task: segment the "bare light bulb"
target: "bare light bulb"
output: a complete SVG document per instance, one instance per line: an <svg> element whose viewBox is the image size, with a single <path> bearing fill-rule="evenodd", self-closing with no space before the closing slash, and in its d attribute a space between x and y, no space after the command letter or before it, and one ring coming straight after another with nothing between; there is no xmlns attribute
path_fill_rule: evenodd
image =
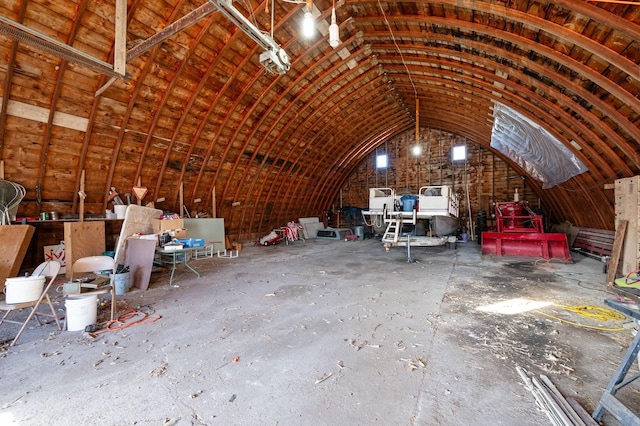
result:
<svg viewBox="0 0 640 426"><path fill-rule="evenodd" d="M412 150L412 152L414 156L418 156L421 155L422 151L422 149L420 145L415 145Z"/></svg>
<svg viewBox="0 0 640 426"><path fill-rule="evenodd" d="M340 44L339 33L339 28L336 22L335 7L332 10L331 24L329 28L329 42L331 47L335 48Z"/></svg>
<svg viewBox="0 0 640 426"><path fill-rule="evenodd" d="M307 10L304 14L304 16L302 26L302 33L304 37L309 38L313 37L315 33L315 24L313 16L310 11Z"/></svg>

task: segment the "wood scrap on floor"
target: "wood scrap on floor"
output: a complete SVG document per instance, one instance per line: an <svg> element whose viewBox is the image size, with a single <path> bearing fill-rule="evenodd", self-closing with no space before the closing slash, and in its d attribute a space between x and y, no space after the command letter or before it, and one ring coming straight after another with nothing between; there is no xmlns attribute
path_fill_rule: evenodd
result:
<svg viewBox="0 0 640 426"><path fill-rule="evenodd" d="M553 425L562 426L597 426L597 423L592 418L584 416L584 409L576 411L574 407L577 404L575 400L568 402L546 375L540 375L540 377L530 377L528 372L523 368L518 366L516 369L528 390L534 395L538 407L543 410Z"/></svg>

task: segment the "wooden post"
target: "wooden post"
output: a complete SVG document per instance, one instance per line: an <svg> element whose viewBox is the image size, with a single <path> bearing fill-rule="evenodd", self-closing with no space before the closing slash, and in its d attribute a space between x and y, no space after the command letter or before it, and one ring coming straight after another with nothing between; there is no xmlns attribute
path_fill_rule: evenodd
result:
<svg viewBox="0 0 640 426"><path fill-rule="evenodd" d="M418 147L419 145L419 99L416 97L415 101L416 105L416 118L415 139L415 146ZM417 182L416 193L418 193L421 185L420 180L420 163L419 159L420 155L419 153L416 157L416 180Z"/></svg>
<svg viewBox="0 0 640 426"><path fill-rule="evenodd" d="M179 209L179 214L181 218L183 217L184 205L184 200L183 196L184 196L183 192L184 190L184 186L183 182L180 183L179 192L179 205L180 211Z"/></svg>
<svg viewBox="0 0 640 426"><path fill-rule="evenodd" d="M4 160L0 160L0 179L4 180L5 179L4 166Z"/></svg>
<svg viewBox="0 0 640 426"><path fill-rule="evenodd" d="M137 186L139 187L143 186L141 184L141 177L139 176L137 180ZM140 203L142 202L140 197L139 199L136 195L137 201L137 205L139 206L143 205Z"/></svg>
<svg viewBox="0 0 640 426"><path fill-rule="evenodd" d="M85 170L82 170L81 174L80 183L80 189L79 196L80 200L79 213L79 221L82 222L84 221L84 200L86 196L85 191Z"/></svg>
<svg viewBox="0 0 640 426"><path fill-rule="evenodd" d="M123 77L126 73L126 53L127 48L126 45L127 23L127 0L116 0L115 15L115 40L114 63L114 71Z"/></svg>
<svg viewBox="0 0 640 426"><path fill-rule="evenodd" d="M217 217L216 206L216 200L215 185L212 190L212 218L216 218Z"/></svg>

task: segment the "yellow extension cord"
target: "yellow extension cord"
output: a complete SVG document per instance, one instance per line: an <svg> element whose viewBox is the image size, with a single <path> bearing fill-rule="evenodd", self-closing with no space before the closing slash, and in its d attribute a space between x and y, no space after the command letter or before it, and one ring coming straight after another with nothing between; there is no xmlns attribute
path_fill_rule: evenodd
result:
<svg viewBox="0 0 640 426"><path fill-rule="evenodd" d="M626 316L623 314L608 308L602 308L594 306L584 305L573 306L565 305L556 305L567 311L592 320L606 321L613 320L625 320ZM588 325L566 320L543 312L539 310L534 310L534 311L544 316L569 324L582 327L604 331L622 331L626 329L622 327L616 328L607 328Z"/></svg>

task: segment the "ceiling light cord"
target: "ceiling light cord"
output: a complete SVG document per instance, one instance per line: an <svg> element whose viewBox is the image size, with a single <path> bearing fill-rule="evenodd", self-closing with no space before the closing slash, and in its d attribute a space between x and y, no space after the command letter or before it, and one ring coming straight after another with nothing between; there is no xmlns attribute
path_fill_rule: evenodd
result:
<svg viewBox="0 0 640 426"><path fill-rule="evenodd" d="M404 67L408 75L409 79L414 91L414 95L417 100L418 98L417 90L412 78L411 74L405 61L402 53L399 48L389 22L383 9L380 0L376 0L383 16L385 22L389 31L394 44L401 58Z"/></svg>

